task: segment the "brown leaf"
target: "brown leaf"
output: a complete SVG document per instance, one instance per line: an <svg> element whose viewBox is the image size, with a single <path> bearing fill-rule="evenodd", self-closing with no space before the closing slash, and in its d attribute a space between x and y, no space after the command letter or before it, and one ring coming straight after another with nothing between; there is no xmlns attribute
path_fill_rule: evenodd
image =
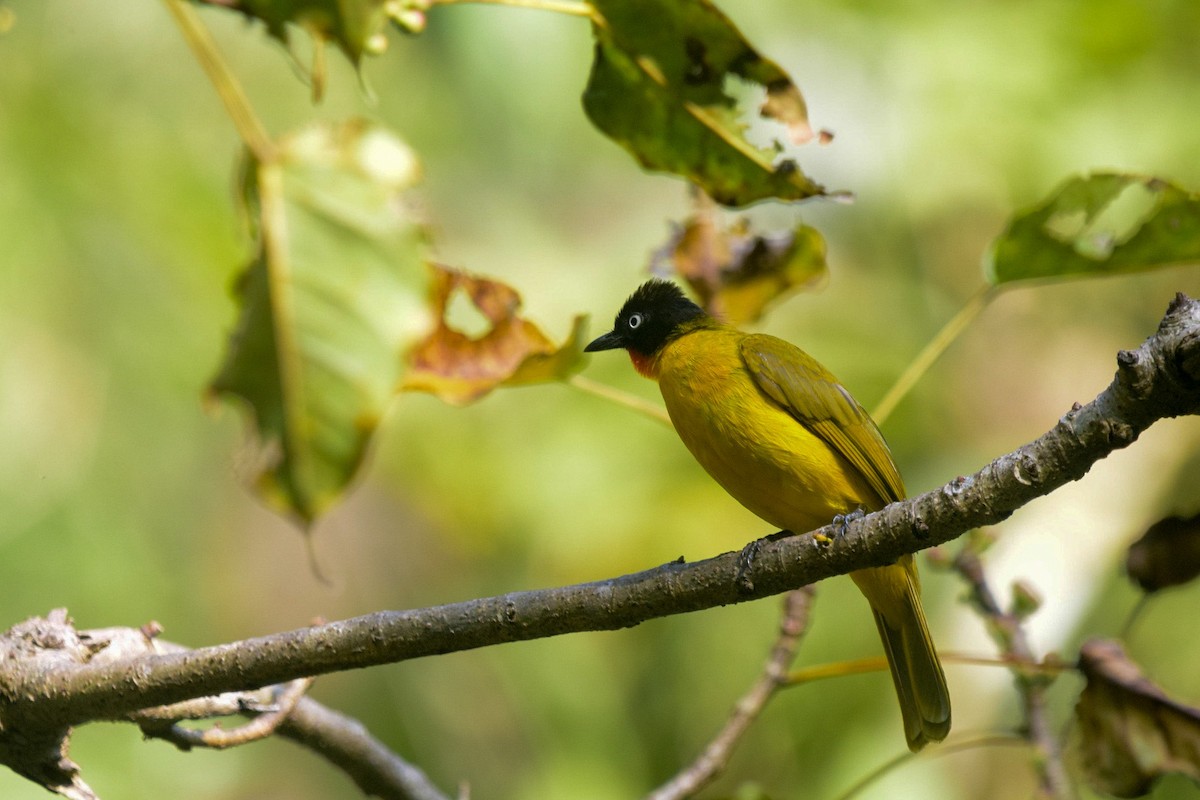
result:
<svg viewBox="0 0 1200 800"><path fill-rule="evenodd" d="M694 212L655 258L654 270L662 273L662 261L669 262L674 271L687 281L706 311L732 324L751 322L759 318L770 304L794 290L816 288L827 275L825 240L816 229L800 224L795 229L781 233L759 235L752 232L748 221L743 218L723 227L712 202L704 197Z"/></svg>
<svg viewBox="0 0 1200 800"><path fill-rule="evenodd" d="M1200 514L1189 518L1170 517L1153 524L1140 539L1132 544L1127 553L1126 566L1128 574L1145 592L1150 592L1188 582L1200 575Z"/></svg>
<svg viewBox="0 0 1200 800"><path fill-rule="evenodd" d="M429 392L452 404L463 405L479 399L498 386L513 386L545 381L564 379L580 367L586 317L576 317L570 338L560 346L556 345L531 322L519 316L521 298L515 290L500 282L472 276L461 271L431 264L432 276L430 301L437 321L435 330L408 353L409 369L403 389ZM451 326L446 314L456 292L462 292L486 320L487 331L474 337Z"/></svg>
<svg viewBox="0 0 1200 800"><path fill-rule="evenodd" d="M1080 667L1087 681L1076 708L1083 741L1083 763L1089 783L1098 790L1121 797L1137 797L1149 792L1154 782L1165 773L1180 773L1200 782L1200 711L1173 700L1143 675L1137 665L1128 658L1119 644L1110 640L1090 640L1081 648Z"/></svg>

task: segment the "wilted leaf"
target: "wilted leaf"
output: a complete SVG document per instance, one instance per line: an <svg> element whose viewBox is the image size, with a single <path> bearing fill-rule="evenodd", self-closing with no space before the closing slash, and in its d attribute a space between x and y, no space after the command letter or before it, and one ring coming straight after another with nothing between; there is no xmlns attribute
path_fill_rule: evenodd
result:
<svg viewBox="0 0 1200 800"><path fill-rule="evenodd" d="M792 160L775 161L777 149L761 149L747 140L735 99L727 92L727 83L737 79L767 91L761 114L785 124L793 142L802 143L813 137L802 95L781 67L757 53L727 17L707 0L663 0L650 4L637 0L593 0L595 56L583 101L586 112L597 128L627 149L646 169L673 173L690 179L723 205L739 206L770 198L797 200L825 193L823 188L804 175Z"/></svg>
<svg viewBox="0 0 1200 800"><path fill-rule="evenodd" d="M1200 576L1200 515L1188 518L1170 517L1153 524L1140 539L1132 544L1127 553L1126 567L1131 578L1146 592L1153 592L1166 587L1183 584Z"/></svg>
<svg viewBox="0 0 1200 800"><path fill-rule="evenodd" d="M315 125L281 141L273 161L247 164L246 199L260 252L239 280L240 316L222 366L209 391L240 396L248 403L264 454L256 489L270 502L309 522L338 497L358 469L368 442L399 381L402 350L427 323L422 298L425 274L422 264L424 234L403 196L419 176L416 161L406 146L377 125L355 122L339 126Z"/></svg>
<svg viewBox="0 0 1200 800"><path fill-rule="evenodd" d="M996 284L1025 279L1135 272L1179 263L1200 262L1200 197L1165 180L1125 174L1102 173L1070 179L1045 201L1013 218L1004 233L993 243L986 272L989 282Z"/></svg>
<svg viewBox="0 0 1200 800"><path fill-rule="evenodd" d="M816 229L802 224L790 231L766 235L753 234L746 219L722 227L713 207L701 205L657 255L652 269L663 272L663 262L669 262L675 272L685 279L696 294L705 310L735 325L758 319L769 304L794 290L817 287L827 276L825 240Z"/></svg>
<svg viewBox="0 0 1200 800"><path fill-rule="evenodd" d="M1200 782L1200 710L1175 702L1146 678L1116 642L1105 640L1091 640L1081 650L1080 667L1087 681L1076 708L1083 742L1083 763L1089 781L1094 788L1121 797L1137 797L1149 792L1155 780L1168 773L1180 773Z"/></svg>
<svg viewBox="0 0 1200 800"><path fill-rule="evenodd" d="M586 317L576 317L568 341L557 346L531 322L519 316L521 299L515 290L500 282L474 277L462 272L434 266L430 301L437 319L436 328L409 352L410 369L404 383L405 389L429 392L452 404L466 404L481 398L498 386L513 386L563 379L582 366L582 350ZM455 328L448 319L450 304L456 293L462 291L486 321L486 331L474 337Z"/></svg>

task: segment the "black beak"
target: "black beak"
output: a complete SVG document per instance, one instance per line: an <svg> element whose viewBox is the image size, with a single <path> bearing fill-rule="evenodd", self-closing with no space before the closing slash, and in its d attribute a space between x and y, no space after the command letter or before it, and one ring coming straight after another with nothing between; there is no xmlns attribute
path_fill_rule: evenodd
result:
<svg viewBox="0 0 1200 800"><path fill-rule="evenodd" d="M626 346L621 337L615 330L607 333L595 339L584 348L584 352L593 352L607 350L624 348Z"/></svg>

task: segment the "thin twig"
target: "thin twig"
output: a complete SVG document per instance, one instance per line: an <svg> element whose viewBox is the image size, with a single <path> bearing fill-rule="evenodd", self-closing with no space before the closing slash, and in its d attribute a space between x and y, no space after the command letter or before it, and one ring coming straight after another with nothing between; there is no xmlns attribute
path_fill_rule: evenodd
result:
<svg viewBox="0 0 1200 800"><path fill-rule="evenodd" d="M1151 592L1143 592L1134 606L1120 627L1118 633L1118 638L1127 641L1132 637L1135 625L1149 606L1150 598L1154 596Z"/></svg>
<svg viewBox="0 0 1200 800"><path fill-rule="evenodd" d="M594 19L597 17L595 9L588 3L575 0L432 0L431 6L463 4L470 3L478 4L501 5L510 7L542 10Z"/></svg>
<svg viewBox="0 0 1200 800"><path fill-rule="evenodd" d="M566 383L575 388L598 397L614 402L649 417L670 427L672 423L664 408L636 395L620 390L578 374L567 379Z"/></svg>
<svg viewBox="0 0 1200 800"><path fill-rule="evenodd" d="M390 800L450 800L433 783L423 771L401 758L369 733L359 721L327 707L305 696L280 725L278 734L311 750L339 768L350 777L365 795ZM466 797L465 788L459 797Z"/></svg>
<svg viewBox="0 0 1200 800"><path fill-rule="evenodd" d="M270 161L274 149L271 139L255 113L241 85L221 56L208 30L200 20L192 4L183 0L165 0L166 5L178 24L186 42L216 90L243 142L259 162Z"/></svg>
<svg viewBox="0 0 1200 800"><path fill-rule="evenodd" d="M1019 668L1024 672L1049 676L1057 676L1067 672L1074 672L1078 670L1076 665L1064 662L1052 656L1039 661L1022 661L1011 654L1002 654L998 657L989 657L973 655L951 651L939 651L939 658L945 663L953 663L978 666L999 667L1007 669Z"/></svg>
<svg viewBox="0 0 1200 800"><path fill-rule="evenodd" d="M197 747L216 749L224 749L264 739L272 735L292 711L314 681L313 677L296 680L277 688L275 706L257 715L245 724L229 730L214 726L203 730L188 728L175 724L159 728L150 728L143 724L143 729L149 735L168 740L185 750Z"/></svg>
<svg viewBox="0 0 1200 800"><path fill-rule="evenodd" d="M342 770L366 796L395 800L449 800L420 769L407 762L372 736L360 722L306 697L303 690L310 681L298 681L286 687L271 687L291 694L291 699L282 697L270 708L262 707L256 694L229 694L139 712L134 717L147 737L164 739L185 750L195 747L221 748L264 738L271 733L296 742ZM175 720L209 718L236 714L253 716L249 724L227 732L219 729L193 730L174 724Z"/></svg>
<svg viewBox="0 0 1200 800"><path fill-rule="evenodd" d="M924 759L942 757L955 753L986 747L1003 746L1028 746L1029 742L1023 737L1013 734L983 734L976 736L957 737L952 741L947 742L934 749L926 749L919 753L905 752L900 754L879 766L863 777L842 793L836 796L833 800L850 800L893 771L918 757Z"/></svg>
<svg viewBox="0 0 1200 800"><path fill-rule="evenodd" d="M889 668L885 657L879 656L814 665L793 671L786 678L786 685L798 685L837 677L885 671ZM1073 665L1051 660L1036 662L1021 661L1010 654L1005 654L1000 657L986 657L939 650L938 656L942 662L982 666L1000 667L1008 669L1019 667L1024 671L1053 676L1077 669Z"/></svg>
<svg viewBox="0 0 1200 800"><path fill-rule="evenodd" d="M774 694L787 683L787 668L794 658L800 642L807 629L809 615L815 588L809 586L787 593L778 637L772 648L760 678L737 703L729 719L696 760L663 785L649 794L646 800L677 800L691 796L713 780L725 769L735 747Z"/></svg>
<svg viewBox="0 0 1200 800"><path fill-rule="evenodd" d="M245 715L267 720L277 735L302 745L343 771L366 795L391 800L449 800L420 769L409 763L372 736L359 721L328 708L304 695L310 678L294 682L290 689L276 685L252 692L230 692L219 695L196 698L172 705L142 709L129 716L148 737L163 738L185 749L195 746L214 746L211 741L196 741L186 735L200 731L188 731L175 723L184 719L211 719L224 716ZM79 632L79 638L93 662L102 663L131 658L140 653L187 653L189 648L157 637L157 625L152 636L143 629L113 628ZM66 623L66 614L54 614L56 623ZM213 730L202 732L212 739Z"/></svg>
<svg viewBox="0 0 1200 800"><path fill-rule="evenodd" d="M909 364L871 414L877 425L882 426L901 401L942 354L950 346L966 327L986 306L996 295L995 287L986 284L970 298L967 302L926 345L924 349Z"/></svg>
<svg viewBox="0 0 1200 800"><path fill-rule="evenodd" d="M989 631L1005 656L1013 660L1012 674L1022 700L1026 729L1024 733L1037 754L1034 763L1038 776L1040 796L1065 800L1076 797L1075 788L1066 770L1059 743L1052 730L1046 707L1046 690L1053 677L1026 669L1025 665L1038 663L1018 615L1002 610L990 589L976 550L967 546L953 559L952 566L970 586L972 603L988 623Z"/></svg>
<svg viewBox="0 0 1200 800"><path fill-rule="evenodd" d="M786 678L786 685L799 685L830 678L883 671L888 670L888 663L884 657L878 656L816 665L799 669L792 672Z"/></svg>

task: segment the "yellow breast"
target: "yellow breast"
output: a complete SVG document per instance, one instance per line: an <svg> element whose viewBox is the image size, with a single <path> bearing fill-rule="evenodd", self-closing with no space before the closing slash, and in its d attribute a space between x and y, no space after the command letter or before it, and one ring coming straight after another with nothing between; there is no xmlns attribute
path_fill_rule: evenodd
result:
<svg viewBox="0 0 1200 800"><path fill-rule="evenodd" d="M757 515L773 525L799 533L828 524L835 515L879 505L874 492L848 461L760 391L744 365L737 345L744 334L724 326L694 330L667 344L658 356L655 370L666 407L680 437L704 469L732 496Z"/></svg>

